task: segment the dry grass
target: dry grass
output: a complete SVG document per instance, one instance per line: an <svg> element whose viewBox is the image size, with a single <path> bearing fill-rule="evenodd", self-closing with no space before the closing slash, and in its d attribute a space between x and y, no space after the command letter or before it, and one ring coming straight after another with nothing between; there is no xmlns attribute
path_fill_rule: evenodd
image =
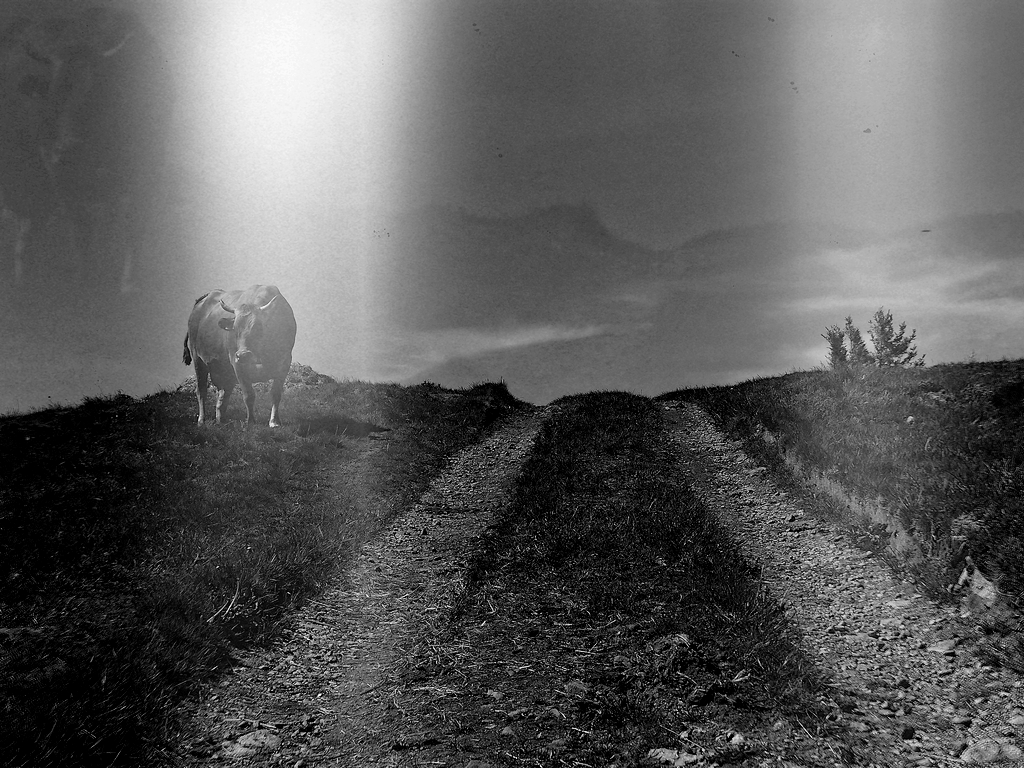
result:
<svg viewBox="0 0 1024 768"><path fill-rule="evenodd" d="M659 399L693 400L706 408L729 434L744 441L746 451L768 465L784 470L787 464L842 506L884 515L912 536L922 557L905 564L934 596L941 596L945 586L955 581L965 550L987 575L996 577L1008 600L1024 609L1024 360L943 365L910 369L863 369L841 377L830 371L802 372L750 381L735 386L685 390L664 394ZM885 535L884 525L873 533Z"/></svg>
<svg viewBox="0 0 1024 768"><path fill-rule="evenodd" d="M491 765L644 765L651 746L678 747L708 720L739 729L782 711L807 714L817 681L811 663L798 651L794 628L759 584L759 575L709 513L693 497L667 439L660 409L647 399L621 393L595 393L558 400L558 411L545 426L513 489L513 505L484 544L473 569L468 593L451 621L437 621L404 672L405 681L423 691L430 705L421 713L431 738L486 757Z"/></svg>
<svg viewBox="0 0 1024 768"><path fill-rule="evenodd" d="M481 397L425 385L414 387L329 381L298 365L283 402L285 428L239 430L243 404L234 401L228 425L197 428L192 391L163 392L138 401L125 396L85 401L83 405L0 419L0 461L17 481L0 487L0 699L3 703L0 736L9 765L97 765L153 759L170 705L229 661L232 648L267 641L281 623L393 515L414 500L452 454L480 437L495 408Z"/></svg>

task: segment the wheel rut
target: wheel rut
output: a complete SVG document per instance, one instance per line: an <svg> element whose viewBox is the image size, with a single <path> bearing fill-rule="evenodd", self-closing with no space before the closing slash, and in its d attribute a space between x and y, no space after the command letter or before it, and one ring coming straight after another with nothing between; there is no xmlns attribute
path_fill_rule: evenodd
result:
<svg viewBox="0 0 1024 768"><path fill-rule="evenodd" d="M417 740L417 734L397 734L393 729L395 693L406 685L392 676L427 625L448 614L465 588L467 567L477 541L508 503L509 486L528 454L547 412L539 411L505 425L499 431L455 456L415 505L378 538L366 544L339 582L301 609L287 638L272 648L245 655L238 666L199 705L187 730L192 736L184 762L193 766L230 760L236 765L322 765L353 766L401 764L402 749Z"/></svg>
<svg viewBox="0 0 1024 768"><path fill-rule="evenodd" d="M783 490L733 442L724 437L704 411L690 403L669 403L665 413L682 462L688 468L695 492L735 535L747 558L761 564L764 582L803 634L806 651L831 681L820 703L831 712L829 734L810 734L781 723L778 732L760 735L796 765L956 765L976 763L1018 764L1024 744L1024 690L1020 677L1011 670L985 665L970 652L979 635L974 623L952 606L936 604L894 575L887 565L854 546L845 534L805 513L798 501Z"/></svg>

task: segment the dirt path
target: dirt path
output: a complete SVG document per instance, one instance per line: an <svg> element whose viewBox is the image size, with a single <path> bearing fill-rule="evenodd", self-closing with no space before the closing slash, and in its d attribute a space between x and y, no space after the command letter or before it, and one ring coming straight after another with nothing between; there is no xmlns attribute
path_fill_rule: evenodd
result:
<svg viewBox="0 0 1024 768"><path fill-rule="evenodd" d="M853 546L843 534L807 516L795 502L714 427L708 416L695 406L674 402L666 412L674 426L673 438L702 500L733 530L750 558L763 564L765 581L803 631L808 652L833 679L832 694L822 701L831 708L840 739L815 737L809 733L789 732L790 726L779 722L777 732L753 736L775 745L770 751L786 756L797 765L953 765L1020 760L1024 733L1024 691L1020 678L1010 671L983 666L968 651L977 634L972 622L962 621L954 609L936 605L915 592L914 586L895 580L886 565Z"/></svg>
<svg viewBox="0 0 1024 768"><path fill-rule="evenodd" d="M936 605L893 577L886 566L853 546L841 532L808 516L695 407L675 402L665 409L675 446L698 494L738 536L749 557L762 564L766 582L804 634L806 648L832 681L821 702L831 713L827 726L813 733L798 722L780 719L744 737L756 748L757 765L793 768L824 765L941 766L1016 760L1024 728L1024 687L1014 673L982 665L968 652L978 633L951 608ZM366 546L343 582L303 608L292 634L273 650L252 654L209 696L195 716L191 750L182 760L186 764L317 766L488 765L485 753L467 763L439 759L458 751L427 728L424 707L443 718L445 697L459 692L428 689L408 672L409 650L437 635L430 630L445 621L465 585L465 568L487 526L507 503L507 485L528 453L546 413L542 411L514 423L458 455L413 508L377 540ZM685 755L681 764L708 764L695 755Z"/></svg>
<svg viewBox="0 0 1024 768"><path fill-rule="evenodd" d="M544 411L512 422L490 437L460 453L433 483L415 506L378 539L366 545L343 581L304 607L289 638L273 649L248 655L199 708L193 719L193 738L183 761L191 766L228 761L236 765L339 766L402 765L402 751L422 736L394 731L393 692L407 684L390 675L433 617L446 616L465 585L465 571L475 543L507 501L507 485L527 455L544 417Z"/></svg>

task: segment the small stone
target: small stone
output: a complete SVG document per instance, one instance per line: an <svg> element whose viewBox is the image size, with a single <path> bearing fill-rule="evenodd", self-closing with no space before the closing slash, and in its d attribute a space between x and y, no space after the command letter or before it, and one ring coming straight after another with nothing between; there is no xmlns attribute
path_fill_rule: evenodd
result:
<svg viewBox="0 0 1024 768"><path fill-rule="evenodd" d="M457 736L455 741L456 745L460 750L468 752L474 752L478 750L478 744L471 736L464 734Z"/></svg>
<svg viewBox="0 0 1024 768"><path fill-rule="evenodd" d="M545 749L549 752L555 752L560 750L565 747L567 740L563 738L556 738L549 742L545 745Z"/></svg>
<svg viewBox="0 0 1024 768"><path fill-rule="evenodd" d="M572 680L566 684L565 689L567 694L585 695L589 692L590 688L587 684L580 680Z"/></svg>
<svg viewBox="0 0 1024 768"><path fill-rule="evenodd" d="M1024 750L1013 744L1007 744L1002 744L1002 754L1005 760L1019 761L1024 760Z"/></svg>
<svg viewBox="0 0 1024 768"><path fill-rule="evenodd" d="M1020 714L1010 717L1007 723L1015 727L1024 726L1024 715Z"/></svg>
<svg viewBox="0 0 1024 768"><path fill-rule="evenodd" d="M510 737L515 735L515 730L511 726L507 726L500 731L501 735Z"/></svg>
<svg viewBox="0 0 1024 768"><path fill-rule="evenodd" d="M225 746L223 751L230 757L242 757L262 752L273 752L280 748L281 740L278 736L266 730L260 729L240 736L236 742Z"/></svg>
<svg viewBox="0 0 1024 768"><path fill-rule="evenodd" d="M942 640L927 647L928 651L939 653L946 655L954 655L955 651L954 651L957 641L954 637L953 639Z"/></svg>
<svg viewBox="0 0 1024 768"><path fill-rule="evenodd" d="M960 759L965 763L981 764L1024 759L1024 752L1014 745L998 742L992 739L983 739L967 747L960 755Z"/></svg>
<svg viewBox="0 0 1024 768"><path fill-rule="evenodd" d="M888 601L885 605L889 607L900 609L909 608L913 606L913 601L909 599L896 599L894 600Z"/></svg>
<svg viewBox="0 0 1024 768"><path fill-rule="evenodd" d="M648 751L647 757L659 763L669 764L673 764L680 758L680 753L678 750L666 748L656 748Z"/></svg>

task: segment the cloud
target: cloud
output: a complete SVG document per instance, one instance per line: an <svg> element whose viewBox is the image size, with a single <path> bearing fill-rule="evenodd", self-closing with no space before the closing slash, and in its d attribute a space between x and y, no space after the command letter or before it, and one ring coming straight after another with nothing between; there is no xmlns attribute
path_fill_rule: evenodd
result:
<svg viewBox="0 0 1024 768"><path fill-rule="evenodd" d="M406 380L415 378L424 372L454 360L472 358L493 353L507 352L560 342L571 342L606 334L610 329L600 325L573 326L553 324L544 324L501 329L451 328L432 331L407 332L383 335L378 339L380 351L376 363L384 378Z"/></svg>

